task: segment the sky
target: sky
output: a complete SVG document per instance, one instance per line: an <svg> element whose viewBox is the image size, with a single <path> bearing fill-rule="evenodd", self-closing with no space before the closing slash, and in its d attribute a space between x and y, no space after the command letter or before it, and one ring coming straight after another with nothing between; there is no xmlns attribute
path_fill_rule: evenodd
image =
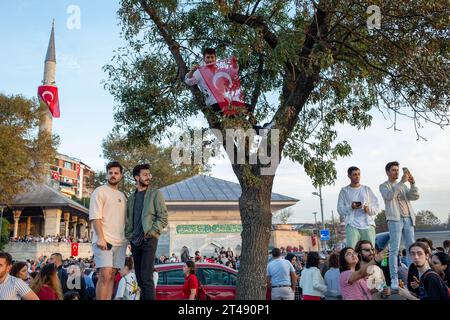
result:
<svg viewBox="0 0 450 320"><path fill-rule="evenodd" d="M61 118L53 120L53 130L60 138L59 152L78 158L96 170L102 170L106 161L101 156L101 143L114 126L113 116L115 103L112 96L103 87L102 82L108 78L101 68L109 63L116 49L126 44L121 38L117 15L118 1L105 0L87 1L43 0L0 0L0 9L0 94L21 94L30 98L36 96L37 87L42 81L45 55L47 49L52 19L55 18L55 34L57 63L56 82L59 87ZM353 155L336 161L338 177L334 185L323 187L324 213L325 220L331 218L332 210L337 217L336 205L339 189L348 184L346 171L349 166L357 165L361 170L362 183L371 187L382 204L378 186L387 179L383 168L387 162L396 160L408 167L415 177L421 198L413 203L414 210L432 210L441 221L446 221L450 210L450 127L443 130L435 126L426 126L421 132L429 141L417 140L412 122L404 119L399 121L397 126L401 131L389 129L391 123L374 111L374 121L370 128L363 131L343 126L338 127L338 139L348 141L353 149ZM283 158L276 174L273 188L274 192L300 199L299 203L292 208L294 212L289 222L314 222L313 212L319 212L316 218L320 219L320 209L319 198L311 193L316 191L300 165ZM227 158L213 160L212 176L230 181L237 182ZM193 124L205 125L204 118L192 119ZM80 27L73 23L79 8Z"/></svg>

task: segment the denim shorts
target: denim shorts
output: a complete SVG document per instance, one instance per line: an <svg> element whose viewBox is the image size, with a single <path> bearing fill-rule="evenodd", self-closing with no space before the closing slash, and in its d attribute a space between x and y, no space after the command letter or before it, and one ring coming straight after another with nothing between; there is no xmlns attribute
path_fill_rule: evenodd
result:
<svg viewBox="0 0 450 320"><path fill-rule="evenodd" d="M121 246L112 246L111 250L102 250L94 243L92 243L93 249L94 260L96 268L109 267L120 269L124 267L127 247L127 243Z"/></svg>

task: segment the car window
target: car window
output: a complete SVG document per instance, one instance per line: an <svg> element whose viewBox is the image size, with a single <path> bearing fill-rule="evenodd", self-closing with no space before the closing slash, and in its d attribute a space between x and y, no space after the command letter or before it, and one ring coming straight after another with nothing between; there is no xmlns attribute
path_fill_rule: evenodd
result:
<svg viewBox="0 0 450 320"><path fill-rule="evenodd" d="M183 285L185 281L185 276L182 270L172 270L165 272L166 282L167 285Z"/></svg>
<svg viewBox="0 0 450 320"><path fill-rule="evenodd" d="M157 285L164 285L166 284L165 280L166 274L165 276L166 272L158 272L158 280Z"/></svg>
<svg viewBox="0 0 450 320"><path fill-rule="evenodd" d="M236 285L236 276L233 274L219 269L209 268L203 268L204 285L228 286L231 286Z"/></svg>

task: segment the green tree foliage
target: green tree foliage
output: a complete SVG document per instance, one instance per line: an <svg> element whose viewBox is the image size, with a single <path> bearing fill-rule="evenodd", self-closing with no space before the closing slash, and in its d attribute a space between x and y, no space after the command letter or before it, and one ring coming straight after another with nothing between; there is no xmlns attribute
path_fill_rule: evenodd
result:
<svg viewBox="0 0 450 320"><path fill-rule="evenodd" d="M375 219L376 231L377 233L386 232L388 231L387 221L386 219L385 210L382 210L381 212L376 215Z"/></svg>
<svg viewBox="0 0 450 320"><path fill-rule="evenodd" d="M316 187L332 183L336 177L335 160L352 152L347 141L339 141L336 126L343 125L364 129L372 124L372 110L379 110L395 124L400 116L410 117L418 135L420 127L427 122L444 126L449 125L449 79L448 2L443 0L429 1L373 1L351 0L342 1L254 0L183 1L167 0L122 0L118 13L122 28L122 35L129 45L117 50L111 64L104 68L109 77L106 86L118 102L115 115L117 126L126 131L129 141L159 139L170 136L172 126L189 128L187 120L190 116L203 115L211 128L220 129L224 134L226 128L251 128L249 120L243 116L225 120L208 109L197 86L188 87L182 82L192 64L201 60L201 50L205 47L217 47L219 57L237 56L240 67L241 80L247 103L251 103L257 120L273 120L280 131L279 141L268 141L269 145L276 144L283 155L302 165ZM263 283L271 220L270 197L274 176L260 174L264 166L261 162L237 164L234 160L232 167L242 187L240 208L243 225L241 266L238 278L237 295L239 299L264 299L265 288L256 284ZM381 11L381 28L368 28L373 16L368 7L376 4ZM251 151L247 140L246 160Z"/></svg>
<svg viewBox="0 0 450 320"><path fill-rule="evenodd" d="M119 161L124 169L124 179L121 185L121 190L128 194L135 190L135 183L132 174L133 167L139 164L147 163L150 164L152 176L152 186L156 188L160 188L183 180L201 173L205 173L209 172L210 168L208 164L188 165L173 165L171 158L172 147L163 147L153 143L137 144L131 144L125 137L115 133L111 133L103 142L102 146L104 158L110 161ZM95 179L95 187L106 183L106 174L103 172L97 172Z"/></svg>
<svg viewBox="0 0 450 320"><path fill-rule="evenodd" d="M9 230L8 232L9 226L9 222L7 219L3 218L2 221L2 226L0 232L0 251L3 250L4 246L9 243Z"/></svg>
<svg viewBox="0 0 450 320"><path fill-rule="evenodd" d="M56 147L58 140L57 136L52 137L45 133L39 134L37 129L43 108L40 107L36 99L28 99L20 95L12 96L8 96L0 94L0 165L0 203L9 204L15 196L25 191L27 187L32 183L42 183L48 169L46 165L54 161Z"/></svg>
<svg viewBox="0 0 450 320"><path fill-rule="evenodd" d="M418 212L417 212L415 221L417 230L418 229L430 229L435 228L440 226L441 222L439 218L434 215L434 213L428 210L423 210Z"/></svg>

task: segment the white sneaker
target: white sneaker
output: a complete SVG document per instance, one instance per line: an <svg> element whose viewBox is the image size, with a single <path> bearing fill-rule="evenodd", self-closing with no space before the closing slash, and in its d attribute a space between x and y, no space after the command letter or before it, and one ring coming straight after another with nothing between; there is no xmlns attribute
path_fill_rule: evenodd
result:
<svg viewBox="0 0 450 320"><path fill-rule="evenodd" d="M399 289L399 280L397 279L391 279L391 283L390 287L392 291L398 291Z"/></svg>

